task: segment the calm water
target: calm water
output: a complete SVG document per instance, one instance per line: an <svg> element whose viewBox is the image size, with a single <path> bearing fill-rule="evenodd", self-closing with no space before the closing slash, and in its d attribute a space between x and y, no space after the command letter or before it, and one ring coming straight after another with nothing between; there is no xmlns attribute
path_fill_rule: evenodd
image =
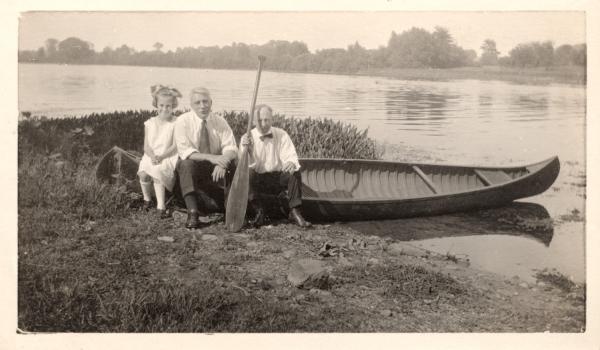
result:
<svg viewBox="0 0 600 350"><path fill-rule="evenodd" d="M277 112L296 117L326 117L351 123L362 129L368 128L370 136L386 147L385 157L390 159L448 163L497 165L524 164L557 155L561 158L561 173L554 186L545 193L526 200L543 206L554 223L551 241L547 244L531 239L527 236L485 229L471 222L463 236L429 238L414 243L434 250L468 255L474 267L530 279L532 269L555 268L578 281L585 280L583 221L568 220L565 216L576 210L584 217L585 180L584 145L586 91L584 87L563 85L533 86L491 81L462 80L445 82L407 81L375 77L359 77L328 75L263 72L258 102L270 104ZM19 109L41 115L58 116L132 109L151 109L150 86L157 83L170 84L180 89L185 96L180 103L180 108L188 108L187 92L194 86L206 86L213 92L213 110L245 110L249 108L255 77L255 71L239 71L141 67L45 65L20 64L19 69ZM401 238L402 227L412 223L405 221L387 223L398 231L387 234Z"/></svg>

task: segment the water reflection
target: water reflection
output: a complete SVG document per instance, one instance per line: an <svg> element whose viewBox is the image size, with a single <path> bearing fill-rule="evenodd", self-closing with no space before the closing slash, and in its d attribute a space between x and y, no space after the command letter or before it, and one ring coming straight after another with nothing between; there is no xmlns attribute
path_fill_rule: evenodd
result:
<svg viewBox="0 0 600 350"><path fill-rule="evenodd" d="M527 238L538 242L548 247L554 235L554 226L549 214L545 207L539 204L524 202L515 202L510 205L500 208L431 217L369 222L356 222L344 223L343 225L367 235L387 236L402 241L424 240L435 238L448 238L481 235L503 235Z"/></svg>

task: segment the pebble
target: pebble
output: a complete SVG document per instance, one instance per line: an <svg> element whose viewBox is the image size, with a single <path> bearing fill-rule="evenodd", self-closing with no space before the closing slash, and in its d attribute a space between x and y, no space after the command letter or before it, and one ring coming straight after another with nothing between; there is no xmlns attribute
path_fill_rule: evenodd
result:
<svg viewBox="0 0 600 350"><path fill-rule="evenodd" d="M296 233L291 233L286 236L286 238L292 240L296 240L300 238L300 235Z"/></svg>
<svg viewBox="0 0 600 350"><path fill-rule="evenodd" d="M386 309L387 310L383 310L379 313L383 316L387 317L391 317L393 314L394 313L390 310Z"/></svg>
<svg viewBox="0 0 600 350"><path fill-rule="evenodd" d="M215 235L211 234L203 234L201 238L204 241L213 241L218 239L219 238Z"/></svg>
<svg viewBox="0 0 600 350"><path fill-rule="evenodd" d="M379 263L379 259L375 258L370 258L368 259L368 263L369 263L373 265L378 265Z"/></svg>
<svg viewBox="0 0 600 350"><path fill-rule="evenodd" d="M300 259L291 264L287 277L288 281L294 286L299 288L303 287L307 288L313 285L317 287L325 282L328 278L329 274L321 261L313 259Z"/></svg>
<svg viewBox="0 0 600 350"><path fill-rule="evenodd" d="M309 293L321 296L331 296L332 294L331 292L315 288L311 288L309 291Z"/></svg>
<svg viewBox="0 0 600 350"><path fill-rule="evenodd" d="M295 251L291 250L286 250L288 251L284 251L282 254L284 258L289 259L296 255Z"/></svg>
<svg viewBox="0 0 600 350"><path fill-rule="evenodd" d="M525 282L523 282L519 284L520 287L525 288L529 288L529 285Z"/></svg>
<svg viewBox="0 0 600 350"><path fill-rule="evenodd" d="M539 281L535 284L539 287L546 287L547 285L546 283L542 281Z"/></svg>
<svg viewBox="0 0 600 350"><path fill-rule="evenodd" d="M254 248L258 247L258 243L254 241L249 241L251 242L246 243L246 246L249 248Z"/></svg>
<svg viewBox="0 0 600 350"><path fill-rule="evenodd" d="M294 300L298 302L302 301L306 299L306 296L303 294L299 294L294 297Z"/></svg>
<svg viewBox="0 0 600 350"><path fill-rule="evenodd" d="M237 233L239 234L235 234L235 237L242 239L246 239L250 238L250 235L245 233Z"/></svg>
<svg viewBox="0 0 600 350"><path fill-rule="evenodd" d="M346 258L342 256L341 255L338 259L338 263L343 266L348 267L355 265Z"/></svg>
<svg viewBox="0 0 600 350"><path fill-rule="evenodd" d="M171 243L174 242L174 238L170 236L159 236L157 239L160 241L167 242Z"/></svg>

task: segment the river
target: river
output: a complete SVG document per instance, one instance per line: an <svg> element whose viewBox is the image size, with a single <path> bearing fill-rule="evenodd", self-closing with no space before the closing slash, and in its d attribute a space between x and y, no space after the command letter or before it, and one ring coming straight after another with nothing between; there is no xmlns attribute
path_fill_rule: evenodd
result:
<svg viewBox="0 0 600 350"><path fill-rule="evenodd" d="M270 104L277 113L302 118L330 118L351 123L362 129L368 128L368 134L386 148L386 159L456 164L502 165L531 163L557 154L561 161L561 172L553 187L544 194L523 200L544 207L553 224L550 242L531 239L530 232L511 232L473 223L472 218L456 217L428 218L434 224L449 221L449 227L455 224L466 232L424 239L417 234L408 238L399 233L419 221L387 221L386 225L355 224L374 234L383 232L392 237L414 240L414 244L440 252L467 256L474 267L531 280L534 270L553 268L577 281L585 281L585 235L584 228L585 202L585 152L586 86L554 85L522 85L497 81L462 80L448 81L408 81L378 77L266 72L262 75L258 102ZM19 110L54 117L120 110L151 109L150 86L157 83L173 85L183 93L179 108L189 108L188 91L197 85L210 88L214 102L212 110L248 110L256 73L251 71L150 67L19 64Z"/></svg>

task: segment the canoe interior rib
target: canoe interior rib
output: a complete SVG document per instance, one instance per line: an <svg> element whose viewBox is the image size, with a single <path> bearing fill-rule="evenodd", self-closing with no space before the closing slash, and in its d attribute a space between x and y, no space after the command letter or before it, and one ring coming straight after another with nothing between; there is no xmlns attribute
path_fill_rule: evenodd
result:
<svg viewBox="0 0 600 350"><path fill-rule="evenodd" d="M407 199L466 192L506 183L512 181L530 173L527 167L507 168L478 168L453 166L419 165L386 162L325 160L314 161L305 159L302 163L303 186L303 197L309 199L347 199L362 200L385 199Z"/></svg>

